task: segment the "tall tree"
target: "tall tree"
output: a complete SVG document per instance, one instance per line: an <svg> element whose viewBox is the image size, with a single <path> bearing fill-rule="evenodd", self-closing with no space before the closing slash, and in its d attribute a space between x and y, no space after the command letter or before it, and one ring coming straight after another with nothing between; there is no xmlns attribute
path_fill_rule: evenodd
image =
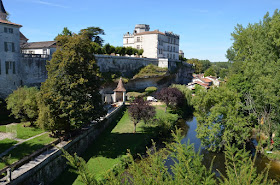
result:
<svg viewBox="0 0 280 185"><path fill-rule="evenodd" d="M134 127L134 133L136 133L136 127L138 123L142 120L146 123L154 117L156 112L155 111L155 107L151 106L148 101L143 100L143 98L136 98L131 104L128 109L129 114L133 121Z"/></svg>
<svg viewBox="0 0 280 185"><path fill-rule="evenodd" d="M87 124L91 121L99 119L104 113L101 97L99 91L101 84L98 68L93 53L94 53L93 48L91 45L91 41L88 36L83 34L79 35L74 34L73 36L67 36L63 35L57 37L57 42L58 48L53 55L52 60L47 64L48 78L43 84L42 82L41 91L40 112L38 121L41 125L45 126L53 131L58 130L68 132L72 129L80 128L82 125Z"/></svg>
<svg viewBox="0 0 280 185"><path fill-rule="evenodd" d="M98 27L89 27L85 29L82 29L79 34L81 35L85 35L89 39L98 44L101 46L102 46L104 41L100 36L101 35L105 35L105 34L104 30Z"/></svg>

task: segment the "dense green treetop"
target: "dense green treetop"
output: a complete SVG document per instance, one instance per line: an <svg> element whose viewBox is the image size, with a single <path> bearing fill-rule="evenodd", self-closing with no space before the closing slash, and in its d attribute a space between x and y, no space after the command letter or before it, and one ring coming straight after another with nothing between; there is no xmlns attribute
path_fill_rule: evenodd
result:
<svg viewBox="0 0 280 185"><path fill-rule="evenodd" d="M80 35L73 34L72 36L66 35L61 35L56 38L57 42L58 48L54 54L51 61L47 64L48 78L41 86L41 95L40 108L39 123L47 128L51 129L52 131L57 130L63 130L68 132L72 129L78 128L85 124L88 124L90 121L98 119L105 114L103 107L99 90L101 86L100 76L97 64L94 58L93 51L92 42L87 35L82 34Z"/></svg>

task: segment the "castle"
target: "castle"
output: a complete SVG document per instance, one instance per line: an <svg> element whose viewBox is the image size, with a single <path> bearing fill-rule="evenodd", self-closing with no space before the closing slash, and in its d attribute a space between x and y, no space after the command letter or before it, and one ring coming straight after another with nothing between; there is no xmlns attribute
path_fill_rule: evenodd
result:
<svg viewBox="0 0 280 185"><path fill-rule="evenodd" d="M129 33L124 34L123 39L123 46L126 47L130 47L138 49L143 49L144 51L143 56L149 58L165 58L175 60L179 60L179 46L180 36L171 32L161 32L158 30L150 31L150 26L145 24L137 24L134 29L133 33Z"/></svg>

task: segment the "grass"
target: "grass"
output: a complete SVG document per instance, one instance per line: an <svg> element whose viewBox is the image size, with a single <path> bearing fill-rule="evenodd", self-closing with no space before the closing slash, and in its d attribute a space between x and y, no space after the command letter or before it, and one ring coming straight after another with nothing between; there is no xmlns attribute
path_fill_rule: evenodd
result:
<svg viewBox="0 0 280 185"><path fill-rule="evenodd" d="M16 138L21 139L27 139L36 135L40 134L44 132L42 129L34 127L29 127L30 123L21 123L13 125L5 126L7 125L0 126L0 132L15 132L16 134ZM26 125L26 127L22 126L25 125Z"/></svg>
<svg viewBox="0 0 280 185"><path fill-rule="evenodd" d="M146 125L142 122L138 123L136 128L137 133L133 133L134 126L128 114L128 110L123 113L118 120L117 118L114 123L112 123L110 127L105 130L99 138L87 149L85 153L82 157L87 161L88 168L94 174L96 178L100 180L105 175L108 170L112 169L115 165L120 163L122 159L127 153L127 149L129 149L133 155L138 153L142 153L146 151L146 147L150 142L154 133L147 132ZM51 184L69 184L80 185L82 184L76 174L72 173L67 170L54 182ZM157 113L157 117L168 114L164 112L166 107L162 106L157 106L156 109Z"/></svg>
<svg viewBox="0 0 280 185"><path fill-rule="evenodd" d="M25 157L42 148L46 145L54 141L56 139L48 137L48 133L38 137L23 143L19 145L14 149L7 154L7 156L11 155L9 156L7 161L9 165ZM8 165L2 162L0 164L0 169L2 169Z"/></svg>
<svg viewBox="0 0 280 185"><path fill-rule="evenodd" d="M11 139L3 139L5 140L0 140L0 154L8 149L19 142L16 141Z"/></svg>
<svg viewBox="0 0 280 185"><path fill-rule="evenodd" d="M162 76L166 75L166 74L168 70L167 68L161 68L157 66L150 64L140 70L140 72L133 77L134 79L139 78L146 78L151 77Z"/></svg>

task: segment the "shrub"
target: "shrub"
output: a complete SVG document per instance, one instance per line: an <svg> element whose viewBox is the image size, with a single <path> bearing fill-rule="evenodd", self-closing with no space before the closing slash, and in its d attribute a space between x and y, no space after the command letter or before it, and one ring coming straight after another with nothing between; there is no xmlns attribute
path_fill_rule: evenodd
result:
<svg viewBox="0 0 280 185"><path fill-rule="evenodd" d="M147 94L151 94L156 91L157 91L157 87L147 87L145 90L145 91Z"/></svg>
<svg viewBox="0 0 280 185"><path fill-rule="evenodd" d="M21 119L21 121L30 121L31 125L33 126L38 116L38 111L37 98L36 98L39 91L36 87L30 87L32 88L25 87L23 87L16 90L11 94L10 94L6 100L7 104L7 110L11 110L11 114L15 116L16 119Z"/></svg>

